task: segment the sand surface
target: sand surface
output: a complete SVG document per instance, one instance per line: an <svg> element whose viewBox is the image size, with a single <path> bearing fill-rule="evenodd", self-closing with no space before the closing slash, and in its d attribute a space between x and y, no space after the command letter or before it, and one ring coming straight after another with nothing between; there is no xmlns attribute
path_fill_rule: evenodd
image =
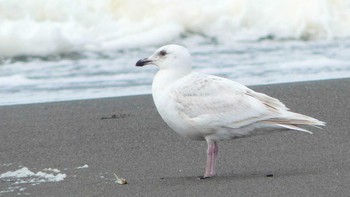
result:
<svg viewBox="0 0 350 197"><path fill-rule="evenodd" d="M199 181L196 177L203 174L206 158L206 143L180 137L163 122L156 110L150 95L64 102L9 106L0 106L0 175L8 171L14 171L25 167L34 172L42 171L46 168L57 169L68 176L60 182L45 182L34 185L30 183L16 183L16 179L0 179L0 196L26 195L37 196L213 196L347 196L350 192L350 119L350 79L257 86L250 87L278 98L294 111L306 114L327 122L327 127L322 130L311 128L313 135L293 131L233 140L219 143L218 177ZM128 185L119 185L114 182L114 173L127 179Z"/></svg>

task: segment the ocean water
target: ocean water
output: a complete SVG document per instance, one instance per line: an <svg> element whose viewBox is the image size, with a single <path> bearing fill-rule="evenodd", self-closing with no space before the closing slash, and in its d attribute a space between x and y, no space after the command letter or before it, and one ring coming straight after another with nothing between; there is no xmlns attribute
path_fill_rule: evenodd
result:
<svg viewBox="0 0 350 197"><path fill-rule="evenodd" d="M350 77L350 0L223 0L219 1L199 0L180 0L175 2L167 0L42 0L0 0L0 105L6 105L106 97L144 94L150 93L152 79L156 71L155 67L151 66L140 68L135 67L135 62L139 59L149 56L160 46L171 43L182 44L192 52L194 67L196 71L222 76L249 85L313 80Z"/></svg>

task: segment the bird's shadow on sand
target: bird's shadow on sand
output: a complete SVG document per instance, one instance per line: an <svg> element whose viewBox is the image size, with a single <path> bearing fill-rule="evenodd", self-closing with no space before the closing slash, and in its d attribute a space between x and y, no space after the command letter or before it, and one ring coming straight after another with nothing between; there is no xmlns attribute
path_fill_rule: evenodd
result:
<svg viewBox="0 0 350 197"><path fill-rule="evenodd" d="M323 170L317 169L290 169L282 171L253 171L238 173L233 172L225 174L219 174L215 177L204 179L200 179L201 176L197 176L175 177L164 177L160 178L160 182L167 184L184 184L197 183L195 184L202 183L206 183L214 181L216 182L227 181L231 182L232 181L252 180L253 181L254 179L259 180L264 179L268 180L272 180L282 178L284 178L300 176L300 177L321 174Z"/></svg>

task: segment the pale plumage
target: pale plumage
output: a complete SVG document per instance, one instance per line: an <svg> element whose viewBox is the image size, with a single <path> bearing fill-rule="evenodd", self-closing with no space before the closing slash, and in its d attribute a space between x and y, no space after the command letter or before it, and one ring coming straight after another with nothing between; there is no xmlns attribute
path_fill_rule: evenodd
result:
<svg viewBox="0 0 350 197"><path fill-rule="evenodd" d="M136 66L142 66L148 64L154 64L158 66L160 70L155 76L152 87L152 94L156 107L161 116L168 125L179 134L186 137L197 140L206 140L208 144L208 156L206 170L204 177L210 177L216 175L215 164L218 149L217 142L218 141L267 133L283 129L289 129L311 133L307 130L299 127L300 125L323 126L325 123L313 118L300 114L292 112L282 103L278 100L267 95L256 92L243 85L227 79L215 76L192 72L191 61L191 57L188 51L183 47L176 45L168 45L159 49L151 56L137 62Z"/></svg>

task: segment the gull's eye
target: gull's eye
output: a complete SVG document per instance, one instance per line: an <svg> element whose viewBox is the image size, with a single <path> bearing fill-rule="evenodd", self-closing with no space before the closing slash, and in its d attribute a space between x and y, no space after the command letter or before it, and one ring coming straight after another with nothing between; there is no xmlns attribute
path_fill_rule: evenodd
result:
<svg viewBox="0 0 350 197"><path fill-rule="evenodd" d="M164 56L168 53L164 50L163 50L159 52L160 57L161 56Z"/></svg>

